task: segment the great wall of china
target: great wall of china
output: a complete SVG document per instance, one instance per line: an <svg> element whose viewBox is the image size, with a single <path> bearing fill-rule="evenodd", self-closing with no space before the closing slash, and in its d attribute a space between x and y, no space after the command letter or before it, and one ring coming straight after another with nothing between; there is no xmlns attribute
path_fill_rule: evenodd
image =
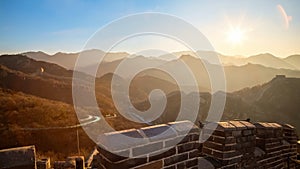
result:
<svg viewBox="0 0 300 169"><path fill-rule="evenodd" d="M52 168L57 169L82 169L86 168L115 169L131 168L138 169L172 169L189 168L194 169L198 168L247 169L266 169L270 168L281 169L295 169L300 167L297 161L297 142L298 138L294 127L288 124L268 123L260 122L256 123L252 123L245 121L233 121L213 123L207 123L202 129L188 121L182 121L165 124L152 126L139 129L134 129L102 134L99 138L98 146L86 160L81 156L68 157L65 161L56 161L50 166L50 158L41 159L37 159L34 146L0 150L0 168L11 169L48 169ZM123 138L137 138L127 140Z"/></svg>

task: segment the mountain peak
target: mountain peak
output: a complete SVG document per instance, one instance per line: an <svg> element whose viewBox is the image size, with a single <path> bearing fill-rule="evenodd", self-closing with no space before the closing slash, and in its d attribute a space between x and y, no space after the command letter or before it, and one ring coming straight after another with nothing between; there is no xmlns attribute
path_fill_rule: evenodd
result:
<svg viewBox="0 0 300 169"><path fill-rule="evenodd" d="M188 54L184 54L182 55L181 55L179 59L183 60L196 59L195 57Z"/></svg>
<svg viewBox="0 0 300 169"><path fill-rule="evenodd" d="M270 53L262 53L260 54L254 55L249 57L249 59L252 58L278 58L276 57Z"/></svg>

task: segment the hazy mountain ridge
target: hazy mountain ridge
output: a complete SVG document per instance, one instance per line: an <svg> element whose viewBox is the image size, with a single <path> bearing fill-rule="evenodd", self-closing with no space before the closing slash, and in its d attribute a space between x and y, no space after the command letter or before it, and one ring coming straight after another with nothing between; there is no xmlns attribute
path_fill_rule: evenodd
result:
<svg viewBox="0 0 300 169"><path fill-rule="evenodd" d="M199 89L202 92L211 92L211 84L206 67L207 66L213 69L217 68L216 61L210 61L209 57L214 57L219 56L220 61L222 62L226 78L227 91L230 92L240 90L246 87L251 87L268 82L270 80L277 74L282 74L291 77L300 77L300 69L296 68L300 66L297 61L300 60L300 55L295 55L285 58L278 58L268 53L247 57L249 58L222 55L218 53L209 51L197 51L198 56L203 56L203 59L196 58L194 53L190 52L177 52L173 54L164 55L160 57L133 56L125 61L132 62L132 65L140 65L147 67L153 65L158 65L157 68L184 69L179 63L183 61L188 64L195 76L198 83ZM98 68L97 77L100 77L108 73L119 74L115 72L117 68L124 60L124 58L130 55L126 53L109 53L108 55L100 65L85 63L86 66L81 68L88 73ZM170 76L161 75L163 74L155 69L144 74L145 75L150 76L171 82L173 82ZM103 51L95 50L83 51L92 55L103 54L105 53ZM128 67L126 72L128 75L132 73L132 69ZM61 56L57 58L63 58L63 53L60 53ZM186 84L183 86L191 86L191 84ZM191 89L190 92L194 92ZM123 76L122 76L124 78L128 78Z"/></svg>
<svg viewBox="0 0 300 169"><path fill-rule="evenodd" d="M22 55L4 55L0 57L0 87L6 88L34 95L48 99L62 101L69 104L73 104L72 95L72 81L73 71L65 69L57 65L51 63L47 63L42 61L38 61L34 60ZM112 76L109 78L96 78L96 90L102 90L104 86L104 88L110 92L110 83ZM83 88L88 94L92 90L89 85L90 80L87 80L88 84ZM92 78L90 76L85 74L79 73L81 80ZM138 96L144 93L135 87L138 92L134 95L145 98L147 96ZM45 69L42 73L41 68ZM107 94L105 97L111 96Z"/></svg>
<svg viewBox="0 0 300 169"><path fill-rule="evenodd" d="M266 121L275 121L281 123L285 122L294 125L298 130L300 127L299 121L300 117L300 107L299 103L300 95L300 78L285 78L280 76L273 79L269 82L262 85L251 88L249 88L233 93L243 99L243 101L247 103L253 107L252 111L256 114L255 116L255 120ZM296 131L300 134L299 130Z"/></svg>
<svg viewBox="0 0 300 169"><path fill-rule="evenodd" d="M105 54L104 61L107 62L111 62L117 60L122 59L125 57L129 56L129 54L125 52L107 53L104 52L100 50L93 49L91 50L86 50L82 52L72 53L68 53L58 52L52 55L50 55L40 51L36 52L26 52L21 54L23 54L38 61L45 61L50 63L54 63L58 65L62 66L67 69L74 69L76 62L77 58L82 54L82 55L95 56L104 56Z"/></svg>
<svg viewBox="0 0 300 169"><path fill-rule="evenodd" d="M155 58L162 60L168 61L175 60L179 58L183 55L190 55L196 57L196 55L200 57L204 60L209 60L206 58L218 56L221 63L225 66L240 66L245 65L249 63L255 64L259 64L264 66L278 69L283 68L285 69L300 70L300 55L294 55L288 56L284 58L277 57L269 53L259 54L247 57L241 56L230 56L221 54L217 52L209 51L197 51L196 53L189 51L182 51L180 52L176 52L168 54L161 55ZM77 58L80 52L74 53L67 53L59 52L53 55L50 55L40 51L36 52L26 52L22 54L34 59L54 63L60 65L68 69L73 69ZM126 57L130 56L130 54L123 52L110 52L112 53L107 53L105 59L104 57L104 62L111 62L124 59ZM89 55L105 55L104 51L93 49L92 50L88 50L81 52ZM210 62L211 64L215 64L215 62ZM134 57L137 55L133 55L130 57ZM151 56L144 56L149 58Z"/></svg>
<svg viewBox="0 0 300 169"><path fill-rule="evenodd" d="M294 125L297 129L300 128L300 124L298 122L300 118L300 106L298 102L300 98L300 78L293 78L277 77L262 85L244 89L233 93L227 93L226 98L226 102L223 114L221 120L245 119L249 118L253 121L275 121L279 123L288 123ZM178 92L174 92L167 95L168 104L164 112L160 118L155 121L158 123L163 123L175 120L180 108L180 106L176 103L180 103L181 99L187 99L186 94ZM208 93L200 93L200 105L199 109L198 120L205 121L210 105L212 95ZM147 108L150 106L145 101L136 105L139 109ZM189 106L184 109L189 112ZM224 93L215 93L215 95L222 94Z"/></svg>
<svg viewBox="0 0 300 169"><path fill-rule="evenodd" d="M182 67L181 61L188 65L191 71L194 75L198 83L199 89L202 92L211 92L211 82L209 77L214 73L218 73L217 69L223 69L225 74L224 73L226 84L226 91L229 92L240 90L246 87L251 87L265 83L269 81L278 74L282 74L291 77L300 77L300 71L295 70L283 69L278 69L267 67L261 65L255 64L248 64L241 66L227 66L221 67L217 65L206 62L196 58L189 55L182 55L179 59L170 61L165 63L157 68L165 68L169 70L173 70L175 72L183 72L185 69L185 67ZM163 75L157 70L153 70L149 72L149 76L155 76L155 77L171 81L170 77ZM188 75L182 74L178 76L183 79ZM212 72L207 72L208 68ZM193 85L191 84L185 84L188 85Z"/></svg>
<svg viewBox="0 0 300 169"><path fill-rule="evenodd" d="M284 58L285 61L290 64L293 65L293 66L298 68L299 71L300 65L300 55L290 55L292 56L288 56L287 58Z"/></svg>
<svg viewBox="0 0 300 169"><path fill-rule="evenodd" d="M41 73L42 70L41 69L46 72L53 75L67 77L72 77L72 71L64 68L55 64L43 61L41 61L37 62L36 60L29 58L24 55L1 55L0 58L0 64L5 66L9 68L14 70L21 71L28 74L37 74Z"/></svg>

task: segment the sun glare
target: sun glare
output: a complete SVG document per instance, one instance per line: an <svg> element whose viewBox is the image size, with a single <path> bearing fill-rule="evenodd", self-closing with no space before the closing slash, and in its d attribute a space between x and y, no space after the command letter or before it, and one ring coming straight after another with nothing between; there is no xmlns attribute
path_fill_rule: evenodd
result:
<svg viewBox="0 0 300 169"><path fill-rule="evenodd" d="M242 41L244 38L244 32L241 30L237 28L235 29L233 29L228 32L228 37L227 37L229 42L233 43L235 45L242 43Z"/></svg>

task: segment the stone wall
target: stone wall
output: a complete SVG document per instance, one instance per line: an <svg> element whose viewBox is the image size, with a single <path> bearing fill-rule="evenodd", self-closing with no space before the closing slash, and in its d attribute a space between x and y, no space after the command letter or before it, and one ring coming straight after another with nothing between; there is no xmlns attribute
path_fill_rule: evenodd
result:
<svg viewBox="0 0 300 169"><path fill-rule="evenodd" d="M198 159L201 149L199 141L199 135L200 131L199 128L189 121L183 121L181 122L176 122L137 129L128 130L110 133L105 134L99 137L99 146L98 148L99 154L97 158L99 163L93 163L93 167L100 168L130 168L141 169L152 168L150 169L161 168L169 169L176 168L190 168L197 167ZM109 152L113 150L113 153Z"/></svg>
<svg viewBox="0 0 300 169"><path fill-rule="evenodd" d="M284 124L283 127L283 139L288 143L283 147L283 151L282 152L284 157L289 157L294 160L297 159L297 142L298 138L294 127L290 125L286 124ZM295 167L295 163L294 163L291 161L290 160L288 164L284 164L288 167L293 168Z"/></svg>
<svg viewBox="0 0 300 169"><path fill-rule="evenodd" d="M257 167L260 168L273 168L271 167L278 168L282 168L287 160L288 156L284 157L282 153L284 146L286 143L283 139L282 126L278 124L274 123L255 123L257 134L256 133L257 138L257 146L265 152L265 154L257 159Z"/></svg>
<svg viewBox="0 0 300 169"><path fill-rule="evenodd" d="M199 168L203 169L220 168L224 169L228 168L237 169L290 169L300 168L296 161L297 151L297 137L295 129L293 126L286 124L281 125L276 123L252 123L245 121L233 121L213 123L208 123L201 129L196 126L191 122L187 121L181 121L147 127L139 129L133 129L107 133L99 136L99 142L97 147L86 161L83 156L73 156L69 157L64 161L55 161L50 167L50 158L36 160L35 147L31 146L0 150L0 168L15 169L48 169L52 167L55 169L82 169L86 168L111 169L124 169L128 168L139 169L172 169L189 168L194 169Z"/></svg>
<svg viewBox="0 0 300 169"><path fill-rule="evenodd" d="M56 169L83 169L85 168L85 164L84 157L82 156L71 156L67 158L66 161L55 161L53 165L53 168Z"/></svg>
<svg viewBox="0 0 300 169"><path fill-rule="evenodd" d="M40 159L36 161L37 169L50 169L51 168L50 159L51 158L44 158Z"/></svg>
<svg viewBox="0 0 300 169"><path fill-rule="evenodd" d="M295 163L297 152L296 143L297 145L297 138L295 130L291 125L280 125L276 123L256 123L252 124L245 121L230 121L228 122L219 122L216 129L203 145L203 154L214 159L210 161L215 162L215 158L219 164L215 165L216 168L255 168L259 169L278 168L295 168ZM209 133L209 126L208 129L203 130L203 134Z"/></svg>
<svg viewBox="0 0 300 169"><path fill-rule="evenodd" d="M222 167L245 168L252 168L255 163L254 153L256 141L255 136L255 126L249 122L243 121L232 121L228 122L220 122L216 124L214 123L208 124L208 126L203 129L202 133L204 138L208 137L208 139L204 142L202 151L204 155L211 157L219 163L216 167L218 166ZM216 129L212 132L209 125L217 125Z"/></svg>
<svg viewBox="0 0 300 169"><path fill-rule="evenodd" d="M35 146L27 146L23 147L13 148L0 150L0 169L32 169L36 168L36 155Z"/></svg>
<svg viewBox="0 0 300 169"><path fill-rule="evenodd" d="M252 123L245 121L233 121L213 123L206 124L203 129L200 129L192 123L187 121L182 121L159 125L138 129L127 130L103 134L99 138L98 154L93 156L93 162L91 162L91 168L133 168L137 169L156 168L213 168L231 168L250 169L255 168L259 169L272 168L296 168L296 163L292 160L296 160L297 150L297 138L295 130L291 125L282 125L275 123ZM139 138L133 140L130 138Z"/></svg>

